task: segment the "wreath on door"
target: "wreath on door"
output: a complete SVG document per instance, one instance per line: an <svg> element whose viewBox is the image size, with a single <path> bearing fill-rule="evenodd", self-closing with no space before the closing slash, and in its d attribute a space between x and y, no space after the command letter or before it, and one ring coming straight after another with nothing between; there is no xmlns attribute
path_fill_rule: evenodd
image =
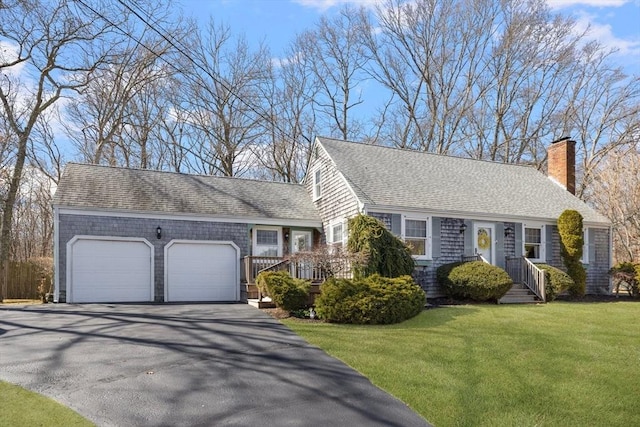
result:
<svg viewBox="0 0 640 427"><path fill-rule="evenodd" d="M491 240L486 230L484 229L480 229L478 230L477 243L479 248L485 250L485 249L489 249L491 244Z"/></svg>

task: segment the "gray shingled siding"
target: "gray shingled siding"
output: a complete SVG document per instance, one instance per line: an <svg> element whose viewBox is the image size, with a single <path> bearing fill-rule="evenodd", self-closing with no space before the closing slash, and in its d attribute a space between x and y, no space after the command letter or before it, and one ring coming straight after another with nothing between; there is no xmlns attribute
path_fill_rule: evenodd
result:
<svg viewBox="0 0 640 427"><path fill-rule="evenodd" d="M442 218L434 217L432 223L433 232L436 233L439 227L440 246L438 251L436 245L432 245L433 250L432 257L432 261L428 261L425 265L417 265L413 276L416 281L426 292L428 297L439 297L444 295L441 291L436 279L436 271L439 266L449 263L460 261L464 253L464 234L460 233L461 226L464 221L462 219ZM438 236L432 236L432 242L436 241Z"/></svg>
<svg viewBox="0 0 640 427"><path fill-rule="evenodd" d="M610 261L609 242L610 242L609 229L603 229L589 228L589 264L584 266L587 270L587 275L586 294L606 294L610 293L610 278L608 274Z"/></svg>
<svg viewBox="0 0 640 427"><path fill-rule="evenodd" d="M305 183L309 195L313 197L313 176L319 167L321 171L321 183L322 193L321 197L313 202L319 213L322 220L325 231L328 230L329 223L333 220L352 217L358 214L358 203L356 198L350 190L333 163L324 150L320 147L316 147L315 153L312 156L311 162L308 169L309 177Z"/></svg>
<svg viewBox="0 0 640 427"><path fill-rule="evenodd" d="M504 229L510 228L512 232L508 235L504 237L504 254L505 258L510 258L516 256L516 224L511 222L505 222L504 225Z"/></svg>
<svg viewBox="0 0 640 427"><path fill-rule="evenodd" d="M250 244L248 225L240 223L223 223L199 221L167 220L102 216L75 215L61 214L59 218L59 249L58 269L60 290L59 291L59 302L66 302L66 244L75 236L80 235L146 238L154 247L154 293L156 302L162 302L164 298L164 246L173 239L223 241L233 241L240 249L242 257L248 255ZM156 229L159 225L162 229L162 238L157 240Z"/></svg>
<svg viewBox="0 0 640 427"><path fill-rule="evenodd" d="M588 234L589 240L588 244L589 252L588 256L589 260L584 266L587 274L586 285L586 294L607 294L610 290L610 278L608 275L610 258L609 247L609 229L590 228ZM547 256L547 263L564 271L566 271L561 255L560 238L557 226L552 226L552 252L551 257Z"/></svg>

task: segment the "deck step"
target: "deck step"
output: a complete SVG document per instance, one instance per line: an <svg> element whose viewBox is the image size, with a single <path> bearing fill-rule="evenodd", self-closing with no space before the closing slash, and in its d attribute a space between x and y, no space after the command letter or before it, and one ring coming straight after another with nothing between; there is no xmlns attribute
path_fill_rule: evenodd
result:
<svg viewBox="0 0 640 427"><path fill-rule="evenodd" d="M275 303L267 299L264 299L261 301L256 298L257 299L248 299L247 302L250 305L259 308L259 309L274 308L276 307Z"/></svg>
<svg viewBox="0 0 640 427"><path fill-rule="evenodd" d="M539 300L527 287L520 283L515 283L512 287L498 302L500 304L529 304L538 303Z"/></svg>

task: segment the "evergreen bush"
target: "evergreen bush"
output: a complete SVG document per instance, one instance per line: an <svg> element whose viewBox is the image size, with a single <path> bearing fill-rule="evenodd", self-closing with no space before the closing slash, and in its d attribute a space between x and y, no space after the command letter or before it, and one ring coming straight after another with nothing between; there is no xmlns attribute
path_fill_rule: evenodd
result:
<svg viewBox="0 0 640 427"><path fill-rule="evenodd" d="M446 264L438 268L436 272L437 279L445 293L452 298L468 298L477 301L487 301L491 300L496 301L506 294L513 285L513 283L507 272L501 268L481 261L475 261L471 262Z"/></svg>
<svg viewBox="0 0 640 427"><path fill-rule="evenodd" d="M316 309L318 316L327 321L337 323L362 324L388 324L401 322L415 316L421 312L425 303L425 292L408 276L403 276L396 278L386 278L379 275L373 275L364 279L349 280L331 278L321 286L321 292L315 301Z"/></svg>
<svg viewBox="0 0 640 427"><path fill-rule="evenodd" d="M256 284L261 293L268 295L277 307L290 311L300 310L306 307L309 299L310 283L304 280L292 278L288 272L284 271L267 271L259 274L256 279Z"/></svg>
<svg viewBox="0 0 640 427"><path fill-rule="evenodd" d="M536 264L537 267L545 271L546 281L545 292L546 300L547 302L555 300L558 295L574 286L573 279L568 274L557 268L546 264Z"/></svg>
<svg viewBox="0 0 640 427"><path fill-rule="evenodd" d="M360 278L366 277L376 274L386 277L397 277L405 275L411 275L415 267L411 252L404 242L388 231L382 222L370 216L360 215L350 219L348 224L349 236L347 246L348 252L361 254L361 260L353 263L352 269L355 277Z"/></svg>
<svg viewBox="0 0 640 427"><path fill-rule="evenodd" d="M584 241L583 236L583 218L581 214L574 210L565 210L558 219L558 229L560 237L561 255L563 262L567 269L567 273L573 280L574 284L569 289L570 294L574 296L584 296L586 289L586 272L581 261L583 250Z"/></svg>

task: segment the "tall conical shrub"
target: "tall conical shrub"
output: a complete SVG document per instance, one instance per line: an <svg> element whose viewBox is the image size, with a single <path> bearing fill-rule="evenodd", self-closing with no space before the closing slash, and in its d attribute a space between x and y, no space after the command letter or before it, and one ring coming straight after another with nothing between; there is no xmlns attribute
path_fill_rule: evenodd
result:
<svg viewBox="0 0 640 427"><path fill-rule="evenodd" d="M583 237L583 218L581 214L574 210L565 210L558 219L558 229L560 237L561 251L563 262L567 269L567 274L574 280L574 285L568 291L574 296L584 296L586 288L586 272L582 264L581 260L583 253L584 238Z"/></svg>

